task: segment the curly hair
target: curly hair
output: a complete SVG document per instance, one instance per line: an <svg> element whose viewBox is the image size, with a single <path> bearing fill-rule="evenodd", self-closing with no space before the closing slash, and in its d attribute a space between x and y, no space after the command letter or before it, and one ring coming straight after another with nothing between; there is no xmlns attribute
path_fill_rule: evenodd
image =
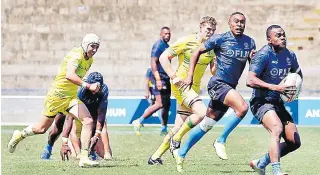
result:
<svg viewBox="0 0 320 175"><path fill-rule="evenodd" d="M217 22L215 18L214 17L206 16L204 17L202 17L200 21L200 26L201 26L206 23L213 25L217 25Z"/></svg>

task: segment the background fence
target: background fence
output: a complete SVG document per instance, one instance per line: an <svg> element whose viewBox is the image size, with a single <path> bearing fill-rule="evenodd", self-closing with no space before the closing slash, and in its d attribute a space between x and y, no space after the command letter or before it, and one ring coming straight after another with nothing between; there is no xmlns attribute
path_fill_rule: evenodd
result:
<svg viewBox="0 0 320 175"><path fill-rule="evenodd" d="M34 123L39 119L43 106L44 96L2 96L1 99L2 104L1 109L1 115L2 125L24 125ZM110 97L108 109L106 116L107 116L108 124L121 125L131 124L133 120L141 116L149 104L148 101L141 97L131 96L125 96L121 97ZM320 126L320 98L305 97L290 103L286 103L286 108L293 117L296 124L301 125ZM255 125L259 123L253 116L250 110L249 110L246 116L241 123L243 125ZM173 124L176 116L176 99L171 99L171 104L169 119L169 124ZM160 113L159 111L143 122L146 124L156 124L160 123L159 119ZM229 117L228 116L232 114L229 110L226 115L217 123L222 125L229 121ZM205 104L208 104L209 100L207 97L204 97ZM249 98L245 98L248 103Z"/></svg>

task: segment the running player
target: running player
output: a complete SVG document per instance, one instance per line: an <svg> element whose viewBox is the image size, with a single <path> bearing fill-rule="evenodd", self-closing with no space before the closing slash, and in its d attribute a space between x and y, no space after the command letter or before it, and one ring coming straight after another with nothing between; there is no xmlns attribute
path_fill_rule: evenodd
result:
<svg viewBox="0 0 320 175"><path fill-rule="evenodd" d="M280 83L290 72L298 73L303 78L295 53L286 48L286 35L284 30L278 25L272 25L267 29L266 33L268 44L258 51L254 57L250 66L247 81L247 85L253 88L252 98L250 100L250 104L251 110L257 120L259 120L270 134L269 152L259 159L251 161L250 165L258 174L265 175L265 168L270 162L272 167L272 171L274 175L282 175L280 167L280 158L299 148L301 144L300 137L297 129L291 116L285 108L283 101L280 97L280 93L284 94L295 93L295 86L291 87ZM280 138L283 137L284 142L280 143Z"/></svg>
<svg viewBox="0 0 320 175"><path fill-rule="evenodd" d="M159 61L160 56L165 50L165 49L169 47L168 43L170 40L171 35L169 27L162 27L160 33L160 39L153 45L151 53L151 65L153 76L150 78L154 86L152 90L155 96L155 102L152 106L148 107L142 116L138 119L133 121L132 123L134 126L134 130L139 137L141 135L140 130L142 126L143 120L147 118L157 111L162 108L162 115L163 125L162 132L167 132L167 124L169 112L171 91L170 84L170 78L163 69Z"/></svg>
<svg viewBox="0 0 320 175"><path fill-rule="evenodd" d="M174 126L167 136L166 135L162 143L153 155L148 159L148 164L162 164L161 156L169 149L169 140L173 135L178 136L179 142L181 139L181 135L187 132L200 120L204 117L206 111L206 107L202 100L199 97L201 80L209 63L212 74L215 74L216 70L214 56L215 58L214 52L209 52L201 56L196 66L195 75L193 79L193 83L191 87L183 87L181 80L186 78L188 74L191 51L195 49L208 38L213 35L216 29L216 20L212 17L206 16L201 19L200 23L199 32L180 38L161 55L160 61L164 69L173 81L171 88L176 99L177 99L178 105L177 115ZM171 67L170 60L178 55L179 62L179 66L176 72L173 71ZM176 134L181 126L183 132ZM190 120L186 120L188 116Z"/></svg>
<svg viewBox="0 0 320 175"><path fill-rule="evenodd" d="M95 93L88 90L82 87L78 91L78 98L85 104L93 118L94 122L93 136L99 138L97 146L100 148L97 150L98 155L103 158L108 160L112 158L112 153L110 148L105 116L106 114L108 102L108 95L109 93L107 85L103 83L103 77L100 73L96 72L91 72L85 81L85 82L90 83L100 83L101 87L99 92ZM41 155L42 159L46 160L50 159L51 154L53 145L56 140L62 132L65 116L58 114L55 118L55 123L53 129L49 133L48 142L43 151ZM80 151L80 141L78 141L81 135L81 124L79 121L75 121L76 124L74 126L73 131L70 137L75 149L76 155L79 155ZM66 136L62 138L63 144L67 144L69 135L68 133ZM92 138L92 140L97 140L94 138ZM101 137L99 136L101 132ZM102 150L100 147L102 146ZM103 145L100 144L103 143Z"/></svg>
<svg viewBox="0 0 320 175"><path fill-rule="evenodd" d="M226 125L223 134L227 136L239 123L246 114L248 109L248 106L241 95L235 90L239 79L245 67L246 63L253 55L255 48L255 43L253 39L248 36L243 34L245 28L246 18L241 12L235 12L230 15L229 20L230 31L220 34L211 36L207 41L199 46L193 53L191 57L190 64L189 75L186 84L192 83L192 79L194 72L196 63L197 63L201 54L214 50L217 57L217 74L211 78L208 84L208 93L211 98L206 115L202 121L191 131L188 138L183 146L179 149L174 150L173 153L177 163L177 169L179 172L183 171L183 162L186 155L193 145L201 139L213 126L217 122L218 122L230 107L234 110L237 116L233 116L231 119L231 123ZM223 159L227 159L224 144L220 143L216 140L214 144L218 156Z"/></svg>
<svg viewBox="0 0 320 175"><path fill-rule="evenodd" d="M8 149L10 153L14 152L18 143L25 138L29 136L45 133L52 124L56 115L59 113L68 114L81 121L83 125L82 127L83 133L81 137L82 144L81 157L79 162L79 166L96 166L100 163L89 160L88 152L92 129L93 120L87 108L77 97L77 89L79 85L93 92L98 92L100 88L99 83L88 84L82 80L86 73L90 68L93 61L93 56L97 51L100 44L100 40L98 36L94 34L86 34L83 39L81 47L74 48L65 56L54 81L45 98L44 107L41 118L35 125L31 125L21 131L15 130L8 144Z"/></svg>

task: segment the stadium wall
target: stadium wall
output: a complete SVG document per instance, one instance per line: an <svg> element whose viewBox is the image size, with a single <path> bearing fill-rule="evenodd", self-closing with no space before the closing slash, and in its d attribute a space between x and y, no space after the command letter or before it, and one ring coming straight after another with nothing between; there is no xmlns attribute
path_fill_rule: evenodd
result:
<svg viewBox="0 0 320 175"><path fill-rule="evenodd" d="M90 71L99 71L105 76L105 80L109 87L111 95L144 95L144 76L147 68L150 64L150 53L152 45L159 37L159 31L162 26L170 26L172 34L171 43L181 37L197 31L199 27L199 19L206 15L214 16L218 22L216 33L221 33L229 30L228 23L229 14L238 10L246 15L247 21L245 33L255 39L258 49L266 44L265 29L272 24L279 24L284 28L288 37L288 47L296 52L299 62L304 74L304 87L300 93L304 96L320 96L320 79L319 75L320 65L320 0L216 0L212 1L200 0L85 0L3 0L1 8L1 32L2 93L12 93L7 95L17 94L12 90L35 89L42 92L34 95L44 95L53 79L64 56L69 52L72 47L80 45L81 40L85 33L91 32L95 33L101 37L101 44ZM248 74L246 69L237 88L244 95L249 96L252 90L245 86L245 78ZM207 82L211 75L209 69L205 73L201 88L206 96Z"/></svg>
<svg viewBox="0 0 320 175"><path fill-rule="evenodd" d="M25 125L35 123L39 119L43 105L44 96L1 96L1 125ZM128 125L135 119L141 116L149 104L148 101L141 97L131 96L125 96L121 97L109 97L109 104L107 114L107 123L113 125ZM286 108L293 117L294 121L299 125L320 126L320 98L305 97L290 103L286 103ZM257 125L258 121L253 116L250 110L247 115L240 124L243 125ZM176 99L171 99L171 105L168 124L173 124L175 119L176 113ZM160 124L159 117L160 113L159 111L143 122L146 124ZM223 125L228 122L230 113L232 111L228 111L225 117L218 122L219 125ZM204 101L207 105L210 98L204 97ZM249 98L245 98L248 103Z"/></svg>

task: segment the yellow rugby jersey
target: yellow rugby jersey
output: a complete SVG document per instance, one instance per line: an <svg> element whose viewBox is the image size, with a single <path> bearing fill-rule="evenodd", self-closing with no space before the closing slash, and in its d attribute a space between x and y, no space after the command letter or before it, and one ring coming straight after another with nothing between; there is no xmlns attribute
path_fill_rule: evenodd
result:
<svg viewBox="0 0 320 175"><path fill-rule="evenodd" d="M196 33L181 38L177 40L174 44L170 46L170 48L169 52L174 56L178 56L179 64L178 68L175 75L183 79L187 77L189 69L190 59L192 52L197 48L198 48L201 43L198 38L198 36ZM206 53L202 54L201 54L195 68L193 78L193 86L194 86L198 87L194 91L200 91L200 87L201 79L202 78L207 67L213 59L215 55L213 50L210 51Z"/></svg>
<svg viewBox="0 0 320 175"><path fill-rule="evenodd" d="M81 79L86 75L86 74L89 69L90 68L93 61L93 57L92 57L87 60L84 57L84 52L82 48L80 47L76 47L78 48L73 48L64 58L62 63L58 71L58 73L52 85L52 90L56 93L54 94L66 97L71 96L76 96L77 94L78 85L75 84L66 79L67 65L70 61L76 68L77 66L76 73Z"/></svg>

